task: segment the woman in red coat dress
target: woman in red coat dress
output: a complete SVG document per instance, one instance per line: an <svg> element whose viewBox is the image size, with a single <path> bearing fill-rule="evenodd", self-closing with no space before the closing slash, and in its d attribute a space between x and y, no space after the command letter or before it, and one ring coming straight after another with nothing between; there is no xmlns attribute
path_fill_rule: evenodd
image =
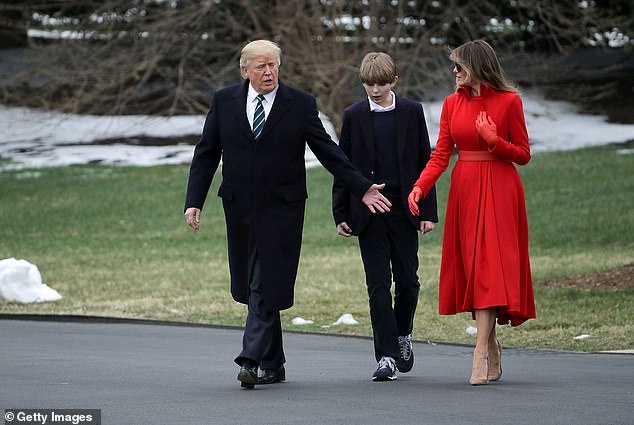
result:
<svg viewBox="0 0 634 425"><path fill-rule="evenodd" d="M452 174L446 214L439 287L439 314L451 314L470 311L475 319L478 332L470 381L471 385L481 385L501 378L501 347L496 337L495 323L517 326L535 316L533 292L528 250L528 228L523 185L513 163L524 166L530 159L530 150L521 99L515 88L506 81L496 53L488 43L481 39L465 43L451 52L450 58L454 63L457 91L445 99L442 110L439 135L435 150L408 197L410 209L414 215L418 214L418 203L431 189L438 178L446 170L455 145L460 153Z"/></svg>

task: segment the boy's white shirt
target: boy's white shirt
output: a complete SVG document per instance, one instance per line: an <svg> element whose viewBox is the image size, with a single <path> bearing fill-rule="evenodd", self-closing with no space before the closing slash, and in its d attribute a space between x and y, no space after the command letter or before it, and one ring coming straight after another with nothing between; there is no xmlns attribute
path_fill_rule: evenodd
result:
<svg viewBox="0 0 634 425"><path fill-rule="evenodd" d="M382 107L382 106L372 101L370 97L368 97L369 104L371 112L387 112L395 109L395 101L396 97L394 92L390 90L390 94L392 98L392 101L390 105L386 107Z"/></svg>

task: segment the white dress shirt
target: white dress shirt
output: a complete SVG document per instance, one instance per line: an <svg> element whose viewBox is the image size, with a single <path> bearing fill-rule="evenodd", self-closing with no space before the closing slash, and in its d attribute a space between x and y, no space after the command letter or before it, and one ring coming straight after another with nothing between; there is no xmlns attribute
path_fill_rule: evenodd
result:
<svg viewBox="0 0 634 425"><path fill-rule="evenodd" d="M246 112L249 123L251 128L253 128L253 123L255 110L257 105L257 97L259 94L253 87L250 83L249 85L246 104ZM262 102L264 109L265 119L268 119L269 114L271 110L279 85L279 83L272 91L264 95L264 99Z"/></svg>
<svg viewBox="0 0 634 425"><path fill-rule="evenodd" d="M384 107L372 101L372 100L369 96L368 98L370 109L373 112L387 112L395 109L395 93L392 91L390 91L390 96L391 94L392 100L391 105Z"/></svg>

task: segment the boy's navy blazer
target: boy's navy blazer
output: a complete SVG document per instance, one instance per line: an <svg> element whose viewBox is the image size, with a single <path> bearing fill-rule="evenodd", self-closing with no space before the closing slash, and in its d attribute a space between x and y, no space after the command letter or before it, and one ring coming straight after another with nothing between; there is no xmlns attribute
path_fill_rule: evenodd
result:
<svg viewBox="0 0 634 425"><path fill-rule="evenodd" d="M430 191L422 202L419 217L414 217L409 211L407 198L414 184L429 159L431 151L424 113L421 104L396 95L396 139L401 188L400 202L415 229L420 229L420 221L438 222L436 195L435 188ZM344 110L339 146L365 177L374 182L380 184L374 177L375 159L375 137L371 111L368 100L365 99L352 105ZM334 223L346 222L351 227L353 235L358 235L366 226L372 214L359 198L347 190L339 179L335 177L332 191Z"/></svg>

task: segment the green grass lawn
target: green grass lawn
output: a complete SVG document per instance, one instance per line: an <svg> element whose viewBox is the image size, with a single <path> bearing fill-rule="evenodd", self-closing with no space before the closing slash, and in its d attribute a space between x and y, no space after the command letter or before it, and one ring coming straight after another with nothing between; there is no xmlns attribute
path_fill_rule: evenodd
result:
<svg viewBox="0 0 634 425"><path fill-rule="evenodd" d="M25 305L0 301L0 313L71 314L141 318L243 326L246 308L230 298L224 220L219 199L215 196L220 178L214 181L198 233L187 229L182 213L188 166L139 168L90 166L0 171L0 258L21 258L37 265L45 282L63 295L65 299L52 303ZM592 290L543 288L541 281L581 273L608 270L634 261L634 169L631 155L618 155L616 145L568 152L536 154L528 166L519 168L525 185L530 228L530 247L538 317L517 328L500 327L500 333L504 346L594 350L634 348L634 289ZM302 254L297 282L295 306L282 313L284 328L371 336L366 287L356 239L337 237L330 210L330 175L321 168L308 171L309 194ZM437 313L437 290L443 219L432 233L422 238L419 250L421 291L414 332L415 340L474 344L474 337L465 333L466 327L474 324L470 314L440 317ZM440 217L444 218L449 172L438 183ZM342 313L352 313L361 324L354 326L321 327L333 323ZM316 321L314 325L295 327L289 322L297 316ZM590 333L591 337L577 342L573 336Z"/></svg>

